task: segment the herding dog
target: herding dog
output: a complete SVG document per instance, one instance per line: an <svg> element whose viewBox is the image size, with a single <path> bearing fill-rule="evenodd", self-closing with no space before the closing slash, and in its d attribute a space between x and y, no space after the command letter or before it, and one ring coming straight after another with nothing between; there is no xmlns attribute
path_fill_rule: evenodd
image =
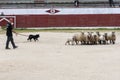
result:
<svg viewBox="0 0 120 80"><path fill-rule="evenodd" d="M30 42L33 38L34 41L39 40L37 39L41 36L39 34L33 35L31 34L29 35L27 40L30 40Z"/></svg>

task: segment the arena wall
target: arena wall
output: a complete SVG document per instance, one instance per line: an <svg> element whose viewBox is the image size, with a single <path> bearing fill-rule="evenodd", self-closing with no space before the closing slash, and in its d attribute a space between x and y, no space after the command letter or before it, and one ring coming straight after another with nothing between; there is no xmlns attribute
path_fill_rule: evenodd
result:
<svg viewBox="0 0 120 80"><path fill-rule="evenodd" d="M120 25L120 9L118 8L63 8L65 9L57 8L52 8L48 9L0 9L0 12L2 12L2 16L0 18L0 26L4 26L9 19L11 19L6 16L10 16L14 19L13 22L15 27L20 28L30 28L37 27L35 28L44 27L106 27L111 27L115 26L119 27ZM7 19L5 19L6 17L7 17Z"/></svg>

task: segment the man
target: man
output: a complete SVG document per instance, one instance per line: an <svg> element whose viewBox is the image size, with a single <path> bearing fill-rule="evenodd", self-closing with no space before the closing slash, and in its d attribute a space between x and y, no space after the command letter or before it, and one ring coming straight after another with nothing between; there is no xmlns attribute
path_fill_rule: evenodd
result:
<svg viewBox="0 0 120 80"><path fill-rule="evenodd" d="M115 7L114 1L113 0L109 0L109 3L110 7Z"/></svg>
<svg viewBox="0 0 120 80"><path fill-rule="evenodd" d="M74 0L74 5L77 7L79 7L79 0Z"/></svg>
<svg viewBox="0 0 120 80"><path fill-rule="evenodd" d="M14 42L13 36L12 32L16 33L17 34L15 31L13 31L13 27L11 23L9 21L7 24L6 34L7 38L6 45L5 49L11 49L9 47L9 43L10 41L13 47L13 49L16 49L17 47Z"/></svg>

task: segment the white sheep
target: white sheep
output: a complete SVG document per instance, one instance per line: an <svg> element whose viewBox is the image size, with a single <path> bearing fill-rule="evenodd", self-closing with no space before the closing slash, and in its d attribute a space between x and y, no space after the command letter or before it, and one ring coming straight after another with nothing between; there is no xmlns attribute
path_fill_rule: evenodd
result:
<svg viewBox="0 0 120 80"><path fill-rule="evenodd" d="M86 44L88 41L88 35L86 33L82 32L80 34L76 34L73 36L73 40L74 40L76 44L79 44L79 42L82 44Z"/></svg>
<svg viewBox="0 0 120 80"><path fill-rule="evenodd" d="M105 36L106 35L102 34L99 36L99 44L106 44L106 41Z"/></svg>
<svg viewBox="0 0 120 80"><path fill-rule="evenodd" d="M74 41L73 38L68 38L66 42L65 43L66 46L67 44L70 45L74 45Z"/></svg>
<svg viewBox="0 0 120 80"><path fill-rule="evenodd" d="M108 42L108 40L111 45L111 43L115 44L116 38L115 32L111 32L109 33L105 33L105 37L107 44Z"/></svg>
<svg viewBox="0 0 120 80"><path fill-rule="evenodd" d="M80 34L76 34L73 36L73 40L77 45L80 41L81 43L81 37L80 39L81 35Z"/></svg>

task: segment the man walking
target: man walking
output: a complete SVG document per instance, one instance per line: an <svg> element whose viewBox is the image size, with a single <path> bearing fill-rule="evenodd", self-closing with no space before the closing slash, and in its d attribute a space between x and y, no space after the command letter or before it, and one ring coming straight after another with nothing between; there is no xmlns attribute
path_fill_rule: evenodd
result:
<svg viewBox="0 0 120 80"><path fill-rule="evenodd" d="M75 7L79 7L79 0L74 0L74 3Z"/></svg>
<svg viewBox="0 0 120 80"><path fill-rule="evenodd" d="M9 47L9 43L10 41L13 47L13 49L17 48L17 46L15 45L12 32L16 33L17 34L14 30L13 32L13 27L11 23L9 21L7 24L6 34L7 38L6 45L5 49L11 49Z"/></svg>
<svg viewBox="0 0 120 80"><path fill-rule="evenodd" d="M110 7L115 7L114 1L113 0L109 0L109 3Z"/></svg>

